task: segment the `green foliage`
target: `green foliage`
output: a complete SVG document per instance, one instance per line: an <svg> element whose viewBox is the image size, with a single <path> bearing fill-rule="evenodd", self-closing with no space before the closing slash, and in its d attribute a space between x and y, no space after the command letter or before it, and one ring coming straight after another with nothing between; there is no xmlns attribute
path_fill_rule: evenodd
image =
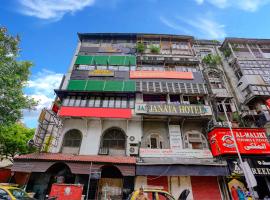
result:
<svg viewBox="0 0 270 200"><path fill-rule="evenodd" d="M150 45L150 49L151 53L158 54L160 52L160 48L156 46L152 45Z"/></svg>
<svg viewBox="0 0 270 200"><path fill-rule="evenodd" d="M228 48L227 48L223 50L223 53L226 58L230 57L231 53L231 50Z"/></svg>
<svg viewBox="0 0 270 200"><path fill-rule="evenodd" d="M0 159L3 158L13 158L15 155L29 153L34 151L36 149L28 147L27 143L31 138L32 140L35 130L36 129L30 129L21 124L17 123L16 124L5 126L0 127Z"/></svg>
<svg viewBox="0 0 270 200"><path fill-rule="evenodd" d="M18 36L14 37L7 34L7 30L0 27L0 92L1 96L0 107L0 126L9 124L13 124L19 120L22 116L22 109L29 109L33 108L36 104L33 99L28 97L23 93L23 89L26 84L30 74L30 67L33 65L27 61L16 61L19 56L19 48L18 46L19 40Z"/></svg>
<svg viewBox="0 0 270 200"><path fill-rule="evenodd" d="M143 53L145 50L145 45L142 43L137 43L137 44L136 48L138 53Z"/></svg>
<svg viewBox="0 0 270 200"><path fill-rule="evenodd" d="M226 119L225 115L218 115L217 120L218 122L222 122L226 121Z"/></svg>
<svg viewBox="0 0 270 200"><path fill-rule="evenodd" d="M202 59L202 63L209 66L209 67L213 67L215 68L222 63L221 58L219 55L215 55L209 54Z"/></svg>
<svg viewBox="0 0 270 200"><path fill-rule="evenodd" d="M233 112L232 119L232 121L239 122L240 122L240 116L238 112Z"/></svg>

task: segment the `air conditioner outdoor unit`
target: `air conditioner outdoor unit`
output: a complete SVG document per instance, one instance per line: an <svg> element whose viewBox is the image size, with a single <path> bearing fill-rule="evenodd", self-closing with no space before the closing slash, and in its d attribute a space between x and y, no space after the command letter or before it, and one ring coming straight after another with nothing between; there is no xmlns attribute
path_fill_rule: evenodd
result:
<svg viewBox="0 0 270 200"><path fill-rule="evenodd" d="M131 146L129 149L129 154L132 155L138 155L139 151L139 150L138 146Z"/></svg>

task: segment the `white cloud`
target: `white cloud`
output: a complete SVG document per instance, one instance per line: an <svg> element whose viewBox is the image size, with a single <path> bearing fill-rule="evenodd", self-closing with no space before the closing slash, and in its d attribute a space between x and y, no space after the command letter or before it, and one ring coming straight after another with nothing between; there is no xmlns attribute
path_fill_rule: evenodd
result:
<svg viewBox="0 0 270 200"><path fill-rule="evenodd" d="M247 11L252 12L256 11L261 7L265 5L270 3L270 0L195 0L195 2L200 5L201 5L206 2L207 2L219 8L227 8L232 7Z"/></svg>
<svg viewBox="0 0 270 200"><path fill-rule="evenodd" d="M219 23L213 19L208 16L201 16L193 19L191 18L183 18L179 16L174 19L175 20L164 18L165 17L160 17L161 22L170 28L180 31L182 31L188 34L193 35L200 37L212 39L221 39L225 37L226 37L225 26L225 25ZM188 28L184 28L179 24L184 24L182 25Z"/></svg>
<svg viewBox="0 0 270 200"><path fill-rule="evenodd" d="M18 0L21 6L19 10L22 14L29 16L33 16L42 19L48 19L56 21L61 19L66 13L75 13L75 12L83 9L88 6L90 6L94 4L95 0Z"/></svg>
<svg viewBox="0 0 270 200"><path fill-rule="evenodd" d="M179 25L181 24L179 22L177 23L173 21L161 16L160 19L161 22L165 25L173 29L180 31L182 31L187 34L191 34L191 32L187 29Z"/></svg>
<svg viewBox="0 0 270 200"><path fill-rule="evenodd" d="M36 125L38 117L41 111L44 107L49 108L52 104L55 98L54 89L58 88L62 79L62 74L57 73L44 69L40 72L39 72L30 79L26 87L26 91L27 95L35 99L38 103L35 110L24 110L23 113L23 122L32 127Z"/></svg>

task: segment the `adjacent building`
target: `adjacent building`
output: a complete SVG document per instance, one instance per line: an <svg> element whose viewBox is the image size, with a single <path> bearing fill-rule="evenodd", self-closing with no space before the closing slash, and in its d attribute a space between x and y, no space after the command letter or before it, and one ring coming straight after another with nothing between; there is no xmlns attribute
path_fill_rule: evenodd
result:
<svg viewBox="0 0 270 200"><path fill-rule="evenodd" d="M265 102L268 98L267 72L268 66L267 40L225 39L222 45L217 41L207 40L197 40L190 36L161 34L113 33L78 33L79 41L72 62L59 87L55 92L57 97L50 110L44 108L39 119L39 125L32 143L39 148L40 153L19 156L15 158L15 163L12 170L23 179L28 191L36 192L39 198L45 198L53 182L78 183L84 184L84 195L89 199L102 199L109 194L114 199L126 199L133 190L141 187L157 187L168 191L177 199L183 191L190 190L187 199L229 199L231 187L236 181L232 175L231 162L237 164L234 148L231 143L225 111L239 136L239 146L245 141L247 146L254 141L256 151L243 152L246 159L261 156L265 164L270 151L270 146L263 127L267 125L269 113ZM255 64L249 68L240 64L246 62ZM234 43L245 43L245 48L236 47ZM265 179L260 184L268 185L268 179L259 177L258 180ZM214 64L207 61L215 58L221 61ZM251 135L243 135L250 132L254 139L249 141ZM260 197L266 193L258 190ZM257 71L259 74L247 74ZM246 184L241 177L242 185ZM251 114L254 109L257 113Z"/></svg>

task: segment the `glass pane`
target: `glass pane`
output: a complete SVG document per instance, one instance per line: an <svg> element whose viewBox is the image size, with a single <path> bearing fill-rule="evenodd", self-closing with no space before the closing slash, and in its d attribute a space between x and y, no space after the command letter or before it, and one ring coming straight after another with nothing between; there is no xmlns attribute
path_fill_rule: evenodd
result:
<svg viewBox="0 0 270 200"><path fill-rule="evenodd" d="M81 97L77 97L75 101L75 106L78 106L76 107L80 106Z"/></svg>
<svg viewBox="0 0 270 200"><path fill-rule="evenodd" d="M63 100L63 106L68 106L68 105L70 98L69 96L67 97Z"/></svg>
<svg viewBox="0 0 270 200"><path fill-rule="evenodd" d="M70 101L69 102L69 106L73 106L75 101L75 97L71 97Z"/></svg>
<svg viewBox="0 0 270 200"><path fill-rule="evenodd" d="M128 98L124 97L123 96L122 101L121 107L123 108L127 108L127 99Z"/></svg>
<svg viewBox="0 0 270 200"><path fill-rule="evenodd" d="M90 96L90 99L88 103L89 108L90 107L93 107L94 106L95 98L93 95L91 98Z"/></svg>
<svg viewBox="0 0 270 200"><path fill-rule="evenodd" d="M108 107L109 97L105 97L102 104L102 107Z"/></svg>
<svg viewBox="0 0 270 200"><path fill-rule="evenodd" d="M114 97L110 97L109 102L109 106L110 108L114 107Z"/></svg>
<svg viewBox="0 0 270 200"><path fill-rule="evenodd" d="M83 97L81 101L80 107L81 105L81 107L85 107L87 102L87 101L86 97Z"/></svg>
<svg viewBox="0 0 270 200"><path fill-rule="evenodd" d="M156 149L157 147L157 139L155 138L150 138L151 146L151 148Z"/></svg>
<svg viewBox="0 0 270 200"><path fill-rule="evenodd" d="M101 102L101 98L100 97L96 97L95 100L94 107L100 107Z"/></svg>
<svg viewBox="0 0 270 200"><path fill-rule="evenodd" d="M115 102L115 106L116 108L120 108L121 106L121 97L117 97Z"/></svg>
<svg viewBox="0 0 270 200"><path fill-rule="evenodd" d="M134 108L135 106L135 102L133 97L129 99L129 108Z"/></svg>

